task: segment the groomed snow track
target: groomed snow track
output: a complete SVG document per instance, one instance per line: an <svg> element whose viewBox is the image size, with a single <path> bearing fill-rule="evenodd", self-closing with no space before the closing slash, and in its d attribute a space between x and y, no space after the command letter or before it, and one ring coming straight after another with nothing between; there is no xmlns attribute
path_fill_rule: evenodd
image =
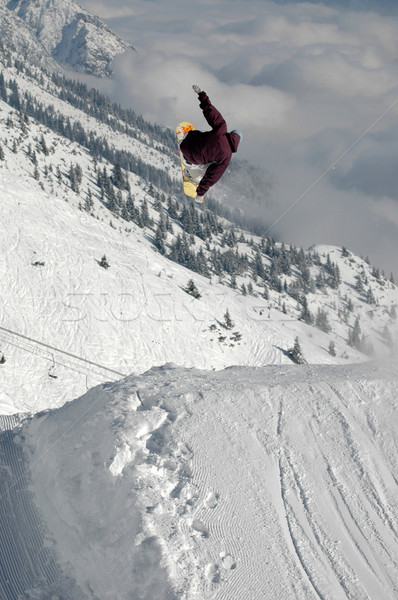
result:
<svg viewBox="0 0 398 600"><path fill-rule="evenodd" d="M0 600L34 600L48 598L61 598L71 600L82 600L86 597L78 591L74 582L63 575L50 546L50 540L46 536L46 530L42 519L33 500L33 495L30 490L29 469L24 452L21 438L13 430L18 424L20 418L13 416L0 416Z"/></svg>

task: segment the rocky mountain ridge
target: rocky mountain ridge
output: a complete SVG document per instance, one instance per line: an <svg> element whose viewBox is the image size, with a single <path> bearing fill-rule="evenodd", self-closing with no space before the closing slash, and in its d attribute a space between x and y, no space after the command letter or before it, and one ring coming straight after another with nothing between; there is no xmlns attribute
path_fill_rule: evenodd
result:
<svg viewBox="0 0 398 600"><path fill-rule="evenodd" d="M12 31L11 37L18 50L27 46L23 38L27 36L29 48L38 59L46 52L58 65L79 72L102 77L110 76L112 72L112 63L114 58L128 50L133 50L132 46L126 43L97 17L92 15L73 0L12 0L8 2L2 0L0 7L0 27L2 31L11 25ZM47 59L47 66L54 68L54 64ZM39 41L36 46L32 40L33 36ZM17 33L23 28L23 36Z"/></svg>

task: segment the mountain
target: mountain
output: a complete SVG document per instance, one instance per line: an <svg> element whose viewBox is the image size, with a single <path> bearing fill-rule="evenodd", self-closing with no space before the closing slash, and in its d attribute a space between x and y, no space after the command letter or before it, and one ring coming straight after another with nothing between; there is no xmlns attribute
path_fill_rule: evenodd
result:
<svg viewBox="0 0 398 600"><path fill-rule="evenodd" d="M57 64L40 42L39 42L29 26L24 23L24 21L9 11L6 6L0 2L0 46L9 50L14 49L18 54L21 60L23 59L55 72L59 69Z"/></svg>
<svg viewBox="0 0 398 600"><path fill-rule="evenodd" d="M235 364L246 365L289 364L298 357L289 353L298 337L304 359L309 363L343 364L391 355L397 340L396 315L398 288L376 268L347 249L323 246L305 250L249 233L213 211L189 205L181 196L180 172L172 132L150 124L82 84L21 62L12 52L4 51L0 88L0 186L1 194L0 213L4 231L0 239L2 308L0 352L4 352L8 361L0 367L4 384L0 398L2 413L31 412L62 405L95 384L172 361L187 367L218 369ZM199 293L199 299L186 292L191 278ZM101 267L104 254L111 268ZM227 309L233 323L226 323Z"/></svg>
<svg viewBox="0 0 398 600"><path fill-rule="evenodd" d="M109 76L112 71L112 62L115 57L133 48L119 37L97 17L92 15L72 0L10 0L6 6L11 13L26 23L25 29L29 29L47 52L59 64L75 71L102 77Z"/></svg>
<svg viewBox="0 0 398 600"><path fill-rule="evenodd" d="M138 599L306 600L310 598L394 599L398 574L397 417L396 363L398 291L393 279L345 247L325 245L304 249L262 235L261 224L248 232L244 216L222 206L210 195L204 208L187 203L181 192L181 176L173 131L150 123L79 81L67 79L53 59L55 48L69 48L68 23L79 24L73 3L52 4L55 26L44 19L44 3L13 2L15 11L0 5L3 33L0 54L0 494L0 598ZM223 178L222 195L239 197L248 173L241 163L237 172ZM101 58L92 68L106 69ZM17 15L18 9L38 34Z"/></svg>
<svg viewBox="0 0 398 600"><path fill-rule="evenodd" d="M394 599L398 577L397 544L397 383L396 370L369 365L233 367L216 372L186 369L169 364L112 384L100 386L59 409L47 411L0 435L1 485L0 538L5 551L0 574L1 598L45 598L139 600L161 599L305 600L309 598ZM10 419L3 418L3 426L16 426Z"/></svg>

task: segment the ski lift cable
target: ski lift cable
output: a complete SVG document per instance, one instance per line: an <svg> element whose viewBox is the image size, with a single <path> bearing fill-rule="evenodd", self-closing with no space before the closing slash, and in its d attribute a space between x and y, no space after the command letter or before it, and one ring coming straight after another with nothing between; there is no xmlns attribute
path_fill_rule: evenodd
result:
<svg viewBox="0 0 398 600"><path fill-rule="evenodd" d="M273 228L299 203L328 175L331 171L335 169L344 158L348 154L370 133L381 120L393 110L398 103L398 99L397 99L378 116L332 163L311 183L304 192L289 205L279 217L275 219L273 223L268 227L263 236L267 236Z"/></svg>
<svg viewBox="0 0 398 600"><path fill-rule="evenodd" d="M121 377L127 377L127 375L125 374L95 362L63 350L40 341L34 339L19 333L0 326L0 330L28 341L43 347L74 359L94 367L99 368L113 374L117 375Z"/></svg>
<svg viewBox="0 0 398 600"><path fill-rule="evenodd" d="M72 362L68 362L68 360L57 358L56 364L68 370L74 371L80 375L87 377L88 374L93 377L99 378L100 379L104 377L104 373L102 372L94 371L92 368L84 370L84 365L79 369L76 364ZM38 355L38 349L33 346L30 347L22 341L18 344L17 341L12 341L4 337L5 343L24 351L34 355ZM52 357L46 355L44 350L42 354L39 356L43 359L52 362ZM119 377L113 376L109 376L109 379L116 381L120 378ZM106 378L108 379L108 375Z"/></svg>

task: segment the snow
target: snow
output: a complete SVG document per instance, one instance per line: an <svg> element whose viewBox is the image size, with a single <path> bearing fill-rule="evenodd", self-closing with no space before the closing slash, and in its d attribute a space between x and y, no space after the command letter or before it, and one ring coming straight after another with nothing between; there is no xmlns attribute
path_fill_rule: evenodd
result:
<svg viewBox="0 0 398 600"><path fill-rule="evenodd" d="M31 496L29 500L41 521L42 539L37 538L32 570L39 569L41 546L47 547L47 561L54 561L57 574L49 583L36 584L36 599L49 590L62 590L66 580L74 598L155 598L255 600L326 598L396 599L398 578L397 397L396 365L365 364L341 366L304 366L232 367L216 372L182 368L171 364L95 388L79 399L25 421L7 443L23 452ZM14 520L19 518L18 509L1 513L0 526ZM15 463L7 466L11 486L18 474ZM17 541L23 556L28 541L23 531Z"/></svg>
<svg viewBox="0 0 398 600"><path fill-rule="evenodd" d="M11 0L7 5L8 9L13 12L29 26L30 34L35 34L43 47L61 64L70 66L76 71L92 74L98 77L108 76L111 70L111 64L114 58L132 47L121 39L98 18L91 15L84 9L72 0L52 0L51 2L23 0Z"/></svg>
<svg viewBox="0 0 398 600"><path fill-rule="evenodd" d="M182 366L206 369L219 369L235 364L254 366L291 363L283 350L292 346L295 336L299 334L306 359L310 362L346 362L346 358L332 358L327 351L329 336L292 318L255 297L243 297L231 289L194 275L203 297L199 302L183 291L192 273L155 252L141 232L126 233L92 217L61 198L44 193L36 182L28 184L22 178L0 170L0 215L3 231L0 241L0 260L2 305L0 334L2 350L8 359L1 371L4 384L0 391L1 413L32 412L58 406L80 395L97 383L119 377L110 370L121 374L140 373L153 366L172 361ZM243 340L234 344L226 331L227 343L219 343L217 332L208 329L214 324L219 330L227 307ZM106 270L97 265L105 252L112 267ZM349 348L351 361L364 360L363 355ZM57 379L48 378L48 373L54 362ZM44 262L44 266L31 266L35 261ZM27 336L27 340L4 330ZM52 347L42 347L36 341Z"/></svg>
<svg viewBox="0 0 398 600"><path fill-rule="evenodd" d="M216 600L397 599L398 595L397 366L392 357L398 333L392 309L398 307L398 289L385 279L375 277L365 260L327 244L311 250L339 265L342 282L337 289L326 288L307 294L312 312L327 310L332 330L327 334L298 320L296 301L286 293L271 290L268 301L261 296L261 284L253 280L254 294L244 296L238 287L253 282L249 275L237 278L238 290L193 273L156 252L153 245L154 228L142 230L110 213L95 193L96 170L86 150L31 121L22 129L18 116L0 100L0 141L6 158L0 162L0 351L7 359L0 367L0 599L9 599ZM127 150L174 177L181 176L170 152L139 134L137 139L117 133L56 97L53 83L45 76L43 85L7 66L4 76L16 79L20 88L107 139L110 146ZM348 322L340 317L349 299L376 351L376 362L347 345ZM155 223L159 218L145 181L129 173L129 181L136 203L146 200ZM72 191L67 176L69 165L78 163L82 170L81 196ZM62 21L46 22L45 36L52 50L65 16L54 9ZM307 364L294 367L287 353L298 336ZM355 287L360 273L377 301L370 306ZM35 20L40 19L42 3L14 2ZM78 208L89 186L94 187L92 214ZM36 149L40 181L34 179L29 147ZM192 278L202 297L196 300L184 290ZM44 155L37 146L43 134L51 153ZM239 252L248 252L248 233L237 246ZM235 326L230 330L223 325L227 308ZM99 263L105 253L111 267L103 270ZM59 186L54 175L58 166L62 172ZM68 1L63 8L74 11L77 5ZM327 350L333 340L337 356ZM388 326L391 340L381 333ZM196 237L196 248L206 245Z"/></svg>
<svg viewBox="0 0 398 600"><path fill-rule="evenodd" d="M2 231L0 238L0 290L1 296L0 351L6 354L7 362L1 366L0 410L2 414L33 412L56 407L79 396L98 383L133 373L141 373L154 366L172 362L182 366L213 370L237 364L252 366L291 363L286 353L298 335L307 363L342 364L367 360L366 356L347 346L347 326L341 323L337 313L347 294L352 300L364 331L370 335L380 356L392 352L380 333L387 323L394 339L398 338L396 324L388 315L389 309L398 303L398 289L391 284L374 282L369 265L353 255L342 260L341 249L330 246L316 247L320 254L330 254L340 267L343 282L338 291L309 295L314 314L319 306L328 310L333 328L330 335L297 320L296 302L285 294L271 292L269 302L257 295L244 296L230 287L197 275L155 252L151 242L152 230L143 230L114 216L95 198L94 217L77 207L82 198L71 191L69 184L57 187L53 178L37 181L32 177L34 166L25 153L29 143L34 148L44 133L51 152L47 158L38 153L40 169L61 167L64 182L69 165L78 161L83 170L82 194L95 177L91 159L82 148L32 122L24 136L24 152L12 153L14 140L20 143L20 130L8 129L6 123L12 111L1 101L2 112L0 120L5 161L0 162L0 220ZM380 305L371 308L353 292L355 275L365 270ZM149 196L137 177L131 174L130 185L137 202ZM202 295L197 301L183 291L192 276ZM236 326L229 333L222 325L227 308ZM105 252L111 267L105 271L98 264ZM327 350L331 339L335 342L336 356L332 357ZM290 311L284 315L281 302L290 303ZM152 218L160 217L150 205ZM234 340L234 332L241 333L241 340Z"/></svg>

